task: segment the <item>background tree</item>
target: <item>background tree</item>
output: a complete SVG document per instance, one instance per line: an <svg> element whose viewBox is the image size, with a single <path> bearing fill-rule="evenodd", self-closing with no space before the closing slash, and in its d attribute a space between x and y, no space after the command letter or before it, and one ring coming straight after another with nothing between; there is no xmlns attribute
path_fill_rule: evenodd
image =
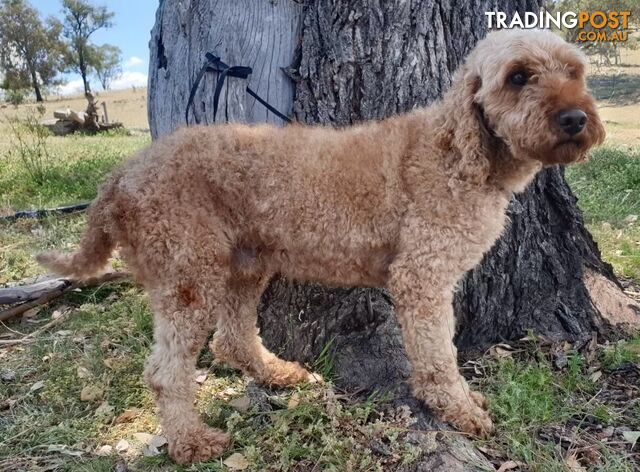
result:
<svg viewBox="0 0 640 472"><path fill-rule="evenodd" d="M208 51L218 53L227 64L252 66L253 72L247 83L271 104L300 122L342 126L368 119L379 119L434 102L450 84L452 75L469 50L486 34L485 11L538 11L538 0L450 1L443 0L392 2L372 0L314 0L302 5L297 1L202 0L185 9L178 0L163 0L157 12L151 42L148 98L149 122L154 139L185 124L185 110L191 87ZM612 326L624 322L638 323L638 308L623 295L609 265L602 261L597 247L587 230L561 167L553 167L541 173L524 193L513 198L508 211L511 222L500 241L460 284L454 304L459 323L456 343L463 353L477 352L498 341L518 339L531 331L558 339L583 339L595 332L606 335ZM259 324L266 345L284 357L314 364L319 359L331 367L337 385L351 391L390 390L398 402L410 405L424 427L431 420L412 398L406 383L410 370L393 309L392 297L386 290L357 288L329 288L275 278L261 299ZM219 102L218 120L283 123L247 94L245 79L228 78ZM203 123L212 123L216 73L206 74L194 98L194 108ZM446 453L434 453L422 470L461 470L441 461L452 460Z"/></svg>
<svg viewBox="0 0 640 472"><path fill-rule="evenodd" d="M3 0L0 4L0 66L3 72L2 88L14 91L32 89L38 102L43 101L42 87L54 85L63 66L64 46L60 38L62 27L60 23L52 17L43 22L38 12L26 0Z"/></svg>
<svg viewBox="0 0 640 472"><path fill-rule="evenodd" d="M102 28L110 28L113 24L114 13L107 10L107 6L95 6L85 0L63 0L63 33L68 42L69 53L68 60L71 69L81 75L85 93L91 90L88 77L92 67L91 63L93 46L90 41L90 37L98 30Z"/></svg>
<svg viewBox="0 0 640 472"><path fill-rule="evenodd" d="M122 56L120 48L116 46L108 44L90 48L89 53L89 62L103 89L108 91L113 80L119 77L122 73Z"/></svg>
<svg viewBox="0 0 640 472"><path fill-rule="evenodd" d="M637 30L640 19L640 0L560 0L556 2L550 2L548 8L553 12L563 12L570 11L575 12L584 11L591 12L602 11L606 12L613 11L619 12L624 11L629 11L628 28L611 28L607 22L604 28L595 29L590 23L586 23L582 29L578 28L562 30L561 33L567 41L573 42L580 46L588 56L595 56L604 65L619 64L620 58L620 48L631 47L636 47L639 39L631 34ZM628 41L578 41L578 34L583 31L594 32L604 32L609 38L612 33L626 31L630 36Z"/></svg>

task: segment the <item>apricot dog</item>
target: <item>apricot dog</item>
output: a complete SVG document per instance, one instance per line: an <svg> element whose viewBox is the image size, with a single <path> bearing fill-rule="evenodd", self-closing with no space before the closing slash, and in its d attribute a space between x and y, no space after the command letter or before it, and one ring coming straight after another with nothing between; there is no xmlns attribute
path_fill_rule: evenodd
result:
<svg viewBox="0 0 640 472"><path fill-rule="evenodd" d="M341 129L295 125L285 127L232 125L184 128L152 144L111 175L90 209L87 231L75 255L40 254L40 263L59 273L80 278L102 271L115 246L150 296L155 319L155 344L146 369L146 378L155 394L171 456L181 464L220 456L230 440L224 432L204 425L194 407L194 372L197 355L213 328L217 329L210 347L216 357L264 383L283 386L307 380L310 375L301 365L281 360L263 346L256 325L256 306L267 281L277 272L293 279L336 285L387 286L393 293L412 370L413 394L460 430L483 436L493 428L481 394L471 391L457 369L451 293L461 276L478 263L502 232L511 195L522 190L541 167L582 160L591 146L602 142L605 134L594 104L585 87L585 62L580 52L550 32L505 31L490 33L470 54L441 103L385 120Z"/></svg>

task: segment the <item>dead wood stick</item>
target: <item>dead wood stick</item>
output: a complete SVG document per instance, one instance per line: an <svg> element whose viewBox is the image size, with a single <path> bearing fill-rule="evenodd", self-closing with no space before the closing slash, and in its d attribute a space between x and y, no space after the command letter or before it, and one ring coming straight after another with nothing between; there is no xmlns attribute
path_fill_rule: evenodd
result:
<svg viewBox="0 0 640 472"><path fill-rule="evenodd" d="M58 325L64 321L68 318L69 312L67 312L47 323L36 330L28 334L21 338L17 339L8 340L0 341L0 346L9 346L29 342L34 339L40 334L54 326Z"/></svg>
<svg viewBox="0 0 640 472"><path fill-rule="evenodd" d="M24 280L21 285L17 285L5 288L0 288L0 305L12 305L19 303L29 302L38 298L57 289L65 289L70 283L67 279L55 278L33 283L24 284Z"/></svg>
<svg viewBox="0 0 640 472"><path fill-rule="evenodd" d="M9 308L0 312L0 321L5 321L13 317L21 314L32 308L45 304L67 292L79 288L87 288L105 283L125 279L131 275L127 272L108 272L100 276L81 281L75 281L67 279L59 279L68 282L62 286L57 286L39 296L38 298Z"/></svg>

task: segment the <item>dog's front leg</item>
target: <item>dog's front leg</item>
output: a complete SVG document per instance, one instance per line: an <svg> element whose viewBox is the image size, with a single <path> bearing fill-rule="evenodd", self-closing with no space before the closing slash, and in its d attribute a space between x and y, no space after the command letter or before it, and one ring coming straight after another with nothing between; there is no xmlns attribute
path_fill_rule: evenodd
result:
<svg viewBox="0 0 640 472"><path fill-rule="evenodd" d="M455 323L452 305L452 286L442 280L442 272L438 273L426 256L406 254L398 258L391 267L390 288L395 299L398 319L402 329L405 348L412 365L411 383L414 395L438 413L442 419L452 424L462 431L479 436L486 436L492 429L492 422L486 410L484 397L480 393L471 391L466 381L459 373L457 362L457 350L452 341L454 335ZM441 267L441 271L447 268Z"/></svg>

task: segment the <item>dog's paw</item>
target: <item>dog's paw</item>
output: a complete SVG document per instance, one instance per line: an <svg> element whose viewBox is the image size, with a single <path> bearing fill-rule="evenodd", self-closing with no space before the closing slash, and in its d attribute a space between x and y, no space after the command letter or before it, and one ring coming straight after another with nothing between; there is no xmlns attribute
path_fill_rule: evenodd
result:
<svg viewBox="0 0 640 472"><path fill-rule="evenodd" d="M472 395L473 404L459 410L455 416L450 416L445 419L461 431L480 438L486 438L493 432L493 423L487 411L475 403L481 402L486 403L482 394Z"/></svg>
<svg viewBox="0 0 640 472"><path fill-rule="evenodd" d="M179 436L169 441L168 448L169 454L176 463L183 465L204 461L220 456L228 446L230 442L230 436L222 431L217 429L202 427Z"/></svg>
<svg viewBox="0 0 640 472"><path fill-rule="evenodd" d="M277 387L283 387L310 382L318 382L321 377L311 373L303 367L299 363L286 361L276 358L266 364L266 368L258 374L257 380L265 384Z"/></svg>
<svg viewBox="0 0 640 472"><path fill-rule="evenodd" d="M325 382L323 377L319 374L311 372L312 373L308 373L307 380L308 383L313 384L324 384Z"/></svg>

